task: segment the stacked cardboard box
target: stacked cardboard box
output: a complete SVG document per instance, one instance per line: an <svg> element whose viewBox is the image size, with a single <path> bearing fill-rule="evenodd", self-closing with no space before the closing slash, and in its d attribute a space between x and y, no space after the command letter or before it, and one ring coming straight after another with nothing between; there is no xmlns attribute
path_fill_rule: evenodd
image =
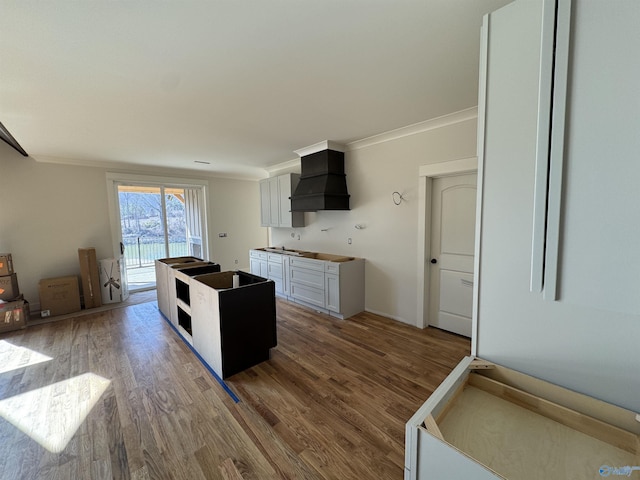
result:
<svg viewBox="0 0 640 480"><path fill-rule="evenodd" d="M25 327L29 312L28 302L26 302L20 293L18 284L17 275L14 270L11 253L0 253L0 332L14 330Z"/></svg>

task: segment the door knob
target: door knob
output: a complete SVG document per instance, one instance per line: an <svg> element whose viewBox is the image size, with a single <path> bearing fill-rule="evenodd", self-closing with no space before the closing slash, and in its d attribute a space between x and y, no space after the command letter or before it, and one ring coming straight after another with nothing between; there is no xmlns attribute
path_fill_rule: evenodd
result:
<svg viewBox="0 0 640 480"><path fill-rule="evenodd" d="M435 264L437 263L437 259L434 258L433 257L430 261L431 264Z"/></svg>

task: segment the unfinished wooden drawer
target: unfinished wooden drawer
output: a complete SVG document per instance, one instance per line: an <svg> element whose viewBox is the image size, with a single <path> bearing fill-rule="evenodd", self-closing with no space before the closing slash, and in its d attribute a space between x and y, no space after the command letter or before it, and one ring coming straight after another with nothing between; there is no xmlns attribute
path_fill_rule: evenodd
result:
<svg viewBox="0 0 640 480"><path fill-rule="evenodd" d="M546 479L584 479L618 475L627 468L640 467L640 417L635 413L489 362L467 357L460 363L406 425L405 479Z"/></svg>

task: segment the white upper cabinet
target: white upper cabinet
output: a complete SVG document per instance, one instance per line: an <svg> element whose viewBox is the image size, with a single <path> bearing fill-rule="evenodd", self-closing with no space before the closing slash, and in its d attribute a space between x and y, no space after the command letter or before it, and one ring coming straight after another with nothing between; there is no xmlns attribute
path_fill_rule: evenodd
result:
<svg viewBox="0 0 640 480"><path fill-rule="evenodd" d="M291 173L265 179L260 181L261 213L261 225L269 227L304 227L304 212L291 212L291 203L290 198L298 183L300 176L299 174Z"/></svg>

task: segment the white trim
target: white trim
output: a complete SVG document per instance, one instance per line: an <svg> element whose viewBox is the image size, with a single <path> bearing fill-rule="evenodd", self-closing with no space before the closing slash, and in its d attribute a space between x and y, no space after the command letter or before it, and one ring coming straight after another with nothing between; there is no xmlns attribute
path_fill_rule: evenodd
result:
<svg viewBox="0 0 640 480"><path fill-rule="evenodd" d="M414 124L348 143L346 146L346 152L359 149L394 140L408 136L417 134L477 118L477 108L475 106L464 110Z"/></svg>
<svg viewBox="0 0 640 480"><path fill-rule="evenodd" d="M557 289L561 215L562 203L562 180L564 159L566 114L570 41L571 15L571 0L563 0L558 3L554 79L553 106L549 171L547 227L546 236L546 247L544 263L544 276L543 299L550 301L558 300L558 293Z"/></svg>
<svg viewBox="0 0 640 480"><path fill-rule="evenodd" d="M475 173L478 169L478 160L476 156L467 158L419 166L419 190L418 235L417 270L417 311L416 326L421 329L429 325L425 319L429 309L428 301L429 281L428 273L429 265L427 259L430 247L430 239L426 232L430 222L432 186L431 178L459 175L469 173ZM474 291L477 287L477 269L474 273Z"/></svg>
<svg viewBox="0 0 640 480"><path fill-rule="evenodd" d="M188 176L193 175L233 180L252 181L258 180L265 177L266 168L256 167L248 167L244 168L250 173L243 174L239 173L234 173L226 174L222 172L217 172L209 170L162 166L104 160L81 159L40 155L30 155L36 162L43 163L74 166L93 168L101 168L111 170L120 170L130 172L137 172L141 175L145 175L145 171L152 171L152 176L160 172L164 175L184 175Z"/></svg>
<svg viewBox="0 0 640 480"><path fill-rule="evenodd" d="M208 195L209 184L208 180L184 178L120 173L108 172L106 173L107 197L113 252L116 259L120 257L120 243L122 236L120 222L120 214L117 199L117 187L119 183L128 183L144 185L187 187L202 187L203 201L202 224L202 238L203 258L208 259L209 254L208 227L209 223Z"/></svg>
<svg viewBox="0 0 640 480"><path fill-rule="evenodd" d="M267 167L265 169L269 176L275 176L274 174L282 170L296 169L300 169L301 162L300 157L292 160L287 161Z"/></svg>
<svg viewBox="0 0 640 480"><path fill-rule="evenodd" d="M340 148L335 148L338 144L332 142L326 141L301 149L295 151L295 153L307 155L323 149L318 147L328 148L325 145L332 145L334 150L348 152L413 135L467 121L476 119L478 115L478 107L472 107L467 109L417 123L365 138L348 143ZM281 170L299 168L300 164L300 158L265 167L265 171L270 175ZM315 146L318 150L313 150Z"/></svg>
<svg viewBox="0 0 640 480"><path fill-rule="evenodd" d="M482 235L482 211L484 188L485 131L488 66L488 50L490 30L490 14L483 16L483 23L481 27L479 69L479 94L477 140L478 170L477 175L476 220L475 241L474 272L474 285L473 290L471 352L471 356L477 356L478 348L479 315L480 283Z"/></svg>
<svg viewBox="0 0 640 480"><path fill-rule="evenodd" d="M345 146L329 140L325 140L315 144L293 151L301 157L315 153L325 150L332 150L341 152L345 152Z"/></svg>
<svg viewBox="0 0 640 480"><path fill-rule="evenodd" d="M424 165L419 167L419 176L432 177L442 177L477 172L477 157L463 158L465 159L454 160L432 164Z"/></svg>
<svg viewBox="0 0 640 480"><path fill-rule="evenodd" d="M130 182L136 184L161 185L170 185L179 187L192 186L201 186L208 187L209 183L208 180L189 178L170 177L160 176L146 175L111 172L107 172L106 175L107 180L114 180L120 182Z"/></svg>
<svg viewBox="0 0 640 480"><path fill-rule="evenodd" d="M419 246L417 260L417 290L418 294L417 301L417 310L418 314L416 324L417 328L425 328L427 325L425 321L425 312L429 312L429 297L426 293L428 290L428 277L425 272L427 264L427 259L431 249L430 241L432 236L427 234L427 226L431 226L431 221L432 177L427 175L419 175L418 208L418 238L417 245Z"/></svg>
<svg viewBox="0 0 640 480"><path fill-rule="evenodd" d="M401 317L395 316L385 312L374 310L365 307L365 311L370 313L388 318L409 325L413 325L413 323Z"/></svg>
<svg viewBox="0 0 640 480"><path fill-rule="evenodd" d="M547 201L550 122L554 52L555 28L555 0L542 0L542 23L538 93L538 101L536 143L535 174L533 210L533 219L531 259L530 292L540 293L543 288L544 257L547 211Z"/></svg>

